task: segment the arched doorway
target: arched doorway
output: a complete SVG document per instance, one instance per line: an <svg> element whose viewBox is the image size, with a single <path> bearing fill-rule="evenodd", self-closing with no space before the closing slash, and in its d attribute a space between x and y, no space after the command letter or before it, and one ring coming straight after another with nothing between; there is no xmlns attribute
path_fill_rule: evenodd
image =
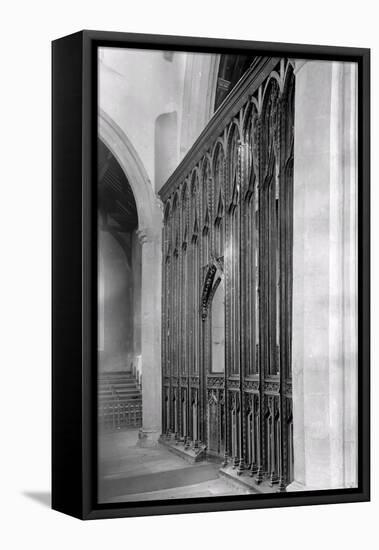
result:
<svg viewBox="0 0 379 550"><path fill-rule="evenodd" d="M137 235L138 225L138 215L133 192L126 176L113 154L102 141L98 139L98 340L98 389L99 429L140 428L142 423L141 366L141 244Z"/></svg>
<svg viewBox="0 0 379 550"><path fill-rule="evenodd" d="M139 444L144 445L156 444L161 432L161 259L162 255L161 248L162 213L161 204L154 192L143 165L131 142L123 131L105 112L100 109L98 117L98 135L101 141L117 161L128 182L134 199L138 224L135 232L140 244L141 262L141 284L140 301L141 305L140 354L140 363L139 367L142 373L142 427L139 433Z"/></svg>

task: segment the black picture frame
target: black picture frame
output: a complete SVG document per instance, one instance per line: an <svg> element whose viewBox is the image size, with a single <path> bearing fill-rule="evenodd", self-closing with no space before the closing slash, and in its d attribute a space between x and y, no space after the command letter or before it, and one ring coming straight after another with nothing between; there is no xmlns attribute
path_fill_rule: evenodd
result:
<svg viewBox="0 0 379 550"><path fill-rule="evenodd" d="M52 289L52 508L81 519L90 519L153 515L366 501L370 499L370 49L185 37L150 35L85 30L52 42L52 160L52 210L53 214ZM100 504L96 502L97 453L96 372L97 360L96 347L97 304L96 197L94 182L96 177L97 102L97 49L103 46L201 52L228 52L286 56L307 59L353 61L358 64L358 285L359 292L358 313L358 353L359 369L358 391L359 429L358 488L350 489L257 495L252 498L248 495L117 504Z"/></svg>

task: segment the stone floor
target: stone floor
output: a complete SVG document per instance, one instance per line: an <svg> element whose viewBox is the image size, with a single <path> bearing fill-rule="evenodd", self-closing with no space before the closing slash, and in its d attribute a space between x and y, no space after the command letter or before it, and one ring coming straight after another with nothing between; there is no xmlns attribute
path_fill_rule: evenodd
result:
<svg viewBox="0 0 379 550"><path fill-rule="evenodd" d="M131 429L101 434L99 438L99 502L117 502L211 496L222 495L244 494L248 492L243 488L237 488L229 483L226 479L219 476L219 465L212 462L205 462L190 464L180 457L173 454L164 446L160 444L152 448L145 448L137 447L138 430Z"/></svg>

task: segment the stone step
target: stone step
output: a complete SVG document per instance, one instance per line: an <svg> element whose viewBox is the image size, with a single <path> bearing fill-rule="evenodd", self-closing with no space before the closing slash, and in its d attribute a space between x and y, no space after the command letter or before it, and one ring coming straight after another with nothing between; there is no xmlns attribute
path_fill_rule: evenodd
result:
<svg viewBox="0 0 379 550"><path fill-rule="evenodd" d="M140 392L139 388L135 387L125 387L113 386L113 389L119 393L126 393L124 394L131 393L136 393L134 392L140 393Z"/></svg>
<svg viewBox="0 0 379 550"><path fill-rule="evenodd" d="M110 387L121 388L129 389L130 388L138 388L138 385L135 383L109 383L111 384L107 384L99 385L99 388L103 388L106 389Z"/></svg>
<svg viewBox="0 0 379 550"><path fill-rule="evenodd" d="M140 391L140 389L135 385L115 385L111 384L113 385L102 386L104 387L98 387L99 391L110 391L113 389L123 391Z"/></svg>
<svg viewBox="0 0 379 550"><path fill-rule="evenodd" d="M100 382L98 385L99 388L105 388L111 386L121 386L126 388L133 387L137 387L138 385L136 381L135 380L131 380L127 382L123 381L119 381L113 382L114 381L104 382Z"/></svg>
<svg viewBox="0 0 379 550"><path fill-rule="evenodd" d="M98 402L102 404L108 403L112 404L117 403L127 403L125 404L132 403L130 404L142 403L142 400L140 396L134 396L136 397L126 398L115 397L111 398L99 398Z"/></svg>
<svg viewBox="0 0 379 550"><path fill-rule="evenodd" d="M130 380L130 379L134 380L135 378L132 372L111 372L109 373L102 373L98 375L99 380L114 380L118 378L122 379L123 380Z"/></svg>
<svg viewBox="0 0 379 550"><path fill-rule="evenodd" d="M131 393L125 394L121 393L103 394L98 394L98 398L102 400L111 400L116 399L126 401L130 399L134 400L142 397L140 392L134 392L136 393Z"/></svg>
<svg viewBox="0 0 379 550"><path fill-rule="evenodd" d="M113 414L112 409L118 410L116 405L120 405L120 412L122 415L123 406L132 405L130 406L141 407L142 405L142 396L140 388L132 372L116 371L111 373L103 373L99 375L98 384L98 396L99 404L103 410L109 406L109 411L105 414ZM132 414L141 415L140 411Z"/></svg>

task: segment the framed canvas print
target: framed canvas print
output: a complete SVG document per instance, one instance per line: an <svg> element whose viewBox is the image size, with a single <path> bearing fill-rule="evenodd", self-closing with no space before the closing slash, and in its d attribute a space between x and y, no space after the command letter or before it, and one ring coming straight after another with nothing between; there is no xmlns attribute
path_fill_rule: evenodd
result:
<svg viewBox="0 0 379 550"><path fill-rule="evenodd" d="M370 352L369 319L369 50L364 49L84 31L53 41L53 508L83 519L362 501L369 500L369 356Z"/></svg>

